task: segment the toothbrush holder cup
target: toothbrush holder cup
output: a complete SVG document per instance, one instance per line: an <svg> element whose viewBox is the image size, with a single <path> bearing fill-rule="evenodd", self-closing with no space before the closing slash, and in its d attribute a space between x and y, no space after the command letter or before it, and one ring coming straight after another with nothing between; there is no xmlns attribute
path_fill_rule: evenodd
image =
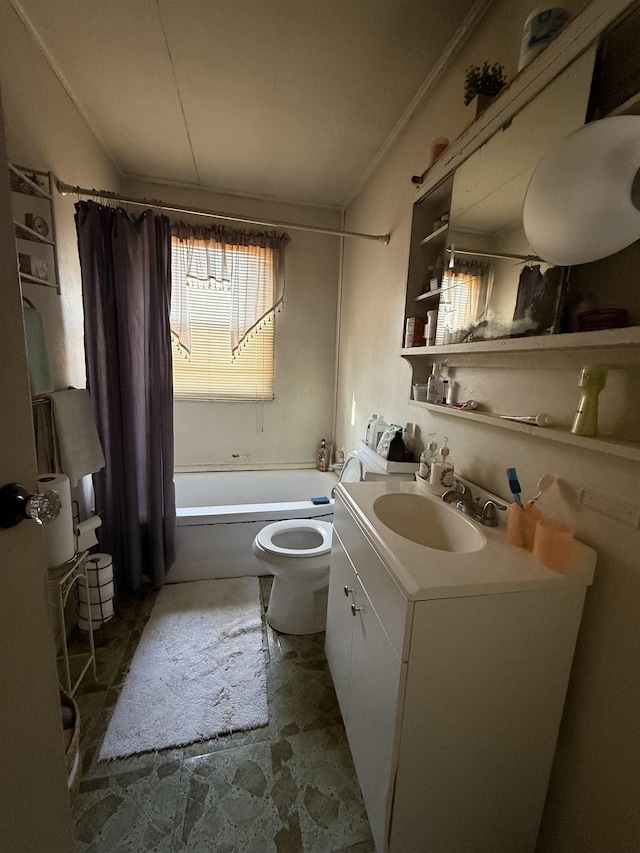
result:
<svg viewBox="0 0 640 853"><path fill-rule="evenodd" d="M529 551L533 549L534 540L537 522L543 518L542 513L533 505L528 504L523 507L518 506L515 502L509 505L507 517L507 537L509 542L518 547L522 547Z"/></svg>
<svg viewBox="0 0 640 853"><path fill-rule="evenodd" d="M566 568L571 560L574 547L574 531L570 526L548 519L539 519L536 525L533 546L533 555L544 565L550 568L560 570Z"/></svg>

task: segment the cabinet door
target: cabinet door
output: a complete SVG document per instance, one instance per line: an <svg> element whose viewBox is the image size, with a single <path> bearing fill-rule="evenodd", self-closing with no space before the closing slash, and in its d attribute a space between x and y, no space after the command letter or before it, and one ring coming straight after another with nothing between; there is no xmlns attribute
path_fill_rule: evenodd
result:
<svg viewBox="0 0 640 853"><path fill-rule="evenodd" d="M377 851L385 850L390 807L390 792L395 766L398 709L402 698L405 675L405 668L387 636L377 615L358 578L355 599L356 611L353 616L353 630L347 718L345 722L347 734Z"/></svg>
<svg viewBox="0 0 640 853"><path fill-rule="evenodd" d="M325 647L326 655L343 718L346 724L348 713L348 697L353 621L351 606L354 600L353 596L356 586L356 573L335 530L333 535L331 559Z"/></svg>

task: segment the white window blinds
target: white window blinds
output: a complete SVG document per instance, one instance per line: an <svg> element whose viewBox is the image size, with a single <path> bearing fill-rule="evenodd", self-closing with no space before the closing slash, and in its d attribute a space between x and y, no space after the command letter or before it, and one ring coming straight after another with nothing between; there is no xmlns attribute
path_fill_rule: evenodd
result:
<svg viewBox="0 0 640 853"><path fill-rule="evenodd" d="M188 318L190 338L188 353L175 336L173 362L174 396L177 400L241 401L270 400L274 398L274 330L273 313L267 310L273 303L274 284L273 251L269 248L237 245L221 247L219 243L200 241L182 241L175 237L172 241L172 309L174 300L186 298L186 305L180 306ZM234 356L231 349L231 331L238 287L247 298L264 304L266 313L257 328L245 338Z"/></svg>
<svg viewBox="0 0 640 853"><path fill-rule="evenodd" d="M484 277L486 269L480 265L472 262L457 266L452 270L448 270L443 278L442 289L438 310L435 344L437 345L461 341L464 334L477 319L485 288Z"/></svg>

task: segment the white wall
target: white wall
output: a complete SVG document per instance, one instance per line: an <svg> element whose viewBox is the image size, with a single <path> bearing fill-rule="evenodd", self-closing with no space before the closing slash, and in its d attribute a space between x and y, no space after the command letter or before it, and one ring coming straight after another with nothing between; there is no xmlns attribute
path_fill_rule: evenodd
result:
<svg viewBox="0 0 640 853"><path fill-rule="evenodd" d="M486 60L505 63L510 80L516 74L522 26L532 7L526 0L498 0L425 102L413 117L347 212L345 228L393 234L389 247L349 241L345 244L337 406L337 445L347 450L357 444L371 412L383 412L389 422L416 422L423 436L430 432L447 435L459 473L507 499L506 467L516 466L527 495L533 494L539 476L548 471L557 475L573 495L583 487L640 507L640 464L627 460L425 411L409 404L411 365L398 355L401 346L412 205L417 195L409 178L425 171L431 139L443 135L455 140L465 125L462 96L465 67ZM585 509L576 515L555 489L539 504L545 514L574 520L578 537L598 550L596 578L587 598L538 851L620 851L637 850L640 836L640 750L637 731L640 708L640 645L637 622L640 602L640 531ZM484 359L473 366L463 359L454 372L468 397L476 397L495 410L526 413L550 409L562 423L570 424L578 398L577 380L582 363L590 359L583 355L540 359ZM621 370L610 371L608 386L601 396L602 429L639 440L640 356L635 352L620 359ZM567 4L575 14L586 4Z"/></svg>
<svg viewBox="0 0 640 853"><path fill-rule="evenodd" d="M176 462L182 468L270 467L312 465L320 438L330 438L333 421L335 334L340 244L338 237L293 230L287 249L285 306L276 318L276 398L272 403L225 404L181 402L176 405ZM4 94L9 156L15 163L37 169L50 170L65 183L111 190L121 190L120 175L60 83L8 0L0 0L0 30L2 34L0 77ZM54 192L61 293L26 283L23 291L43 315L55 388L85 385L81 283L74 218L75 197L63 197ZM181 204L334 228L342 224L339 210L218 195L197 190L140 183L131 179L125 186L130 194L165 199Z"/></svg>
<svg viewBox="0 0 640 853"><path fill-rule="evenodd" d="M115 190L119 189L119 174L80 114L8 0L0 0L0 31L3 35L0 53L0 80L3 92L8 155L13 162L26 167L52 172L61 180L71 184ZM54 193L61 294L38 285L24 284L24 292L43 316L55 388L61 389L71 385L83 388L86 382L84 359L81 283L74 218L75 199Z"/></svg>
<svg viewBox="0 0 640 853"><path fill-rule="evenodd" d="M175 401L176 470L243 468L298 467L315 464L315 454L321 438L330 438L333 420L334 368L340 237L283 228L292 237L286 248L286 276L284 308L275 315L275 400L263 403L228 403ZM197 189L146 183L129 179L125 185L127 194L134 197L157 198L184 206L322 227L341 228L341 214L337 210L216 194Z"/></svg>

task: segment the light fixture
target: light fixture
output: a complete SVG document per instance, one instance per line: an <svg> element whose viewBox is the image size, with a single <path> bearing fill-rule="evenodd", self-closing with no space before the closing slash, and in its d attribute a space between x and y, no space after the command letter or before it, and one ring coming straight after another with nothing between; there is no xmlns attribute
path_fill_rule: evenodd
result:
<svg viewBox="0 0 640 853"><path fill-rule="evenodd" d="M523 216L524 230L534 252L547 262L563 266L585 263L609 256L623 249L640 238L640 116L627 115L607 118L586 125L552 147L537 165L531 177L525 198Z"/></svg>

